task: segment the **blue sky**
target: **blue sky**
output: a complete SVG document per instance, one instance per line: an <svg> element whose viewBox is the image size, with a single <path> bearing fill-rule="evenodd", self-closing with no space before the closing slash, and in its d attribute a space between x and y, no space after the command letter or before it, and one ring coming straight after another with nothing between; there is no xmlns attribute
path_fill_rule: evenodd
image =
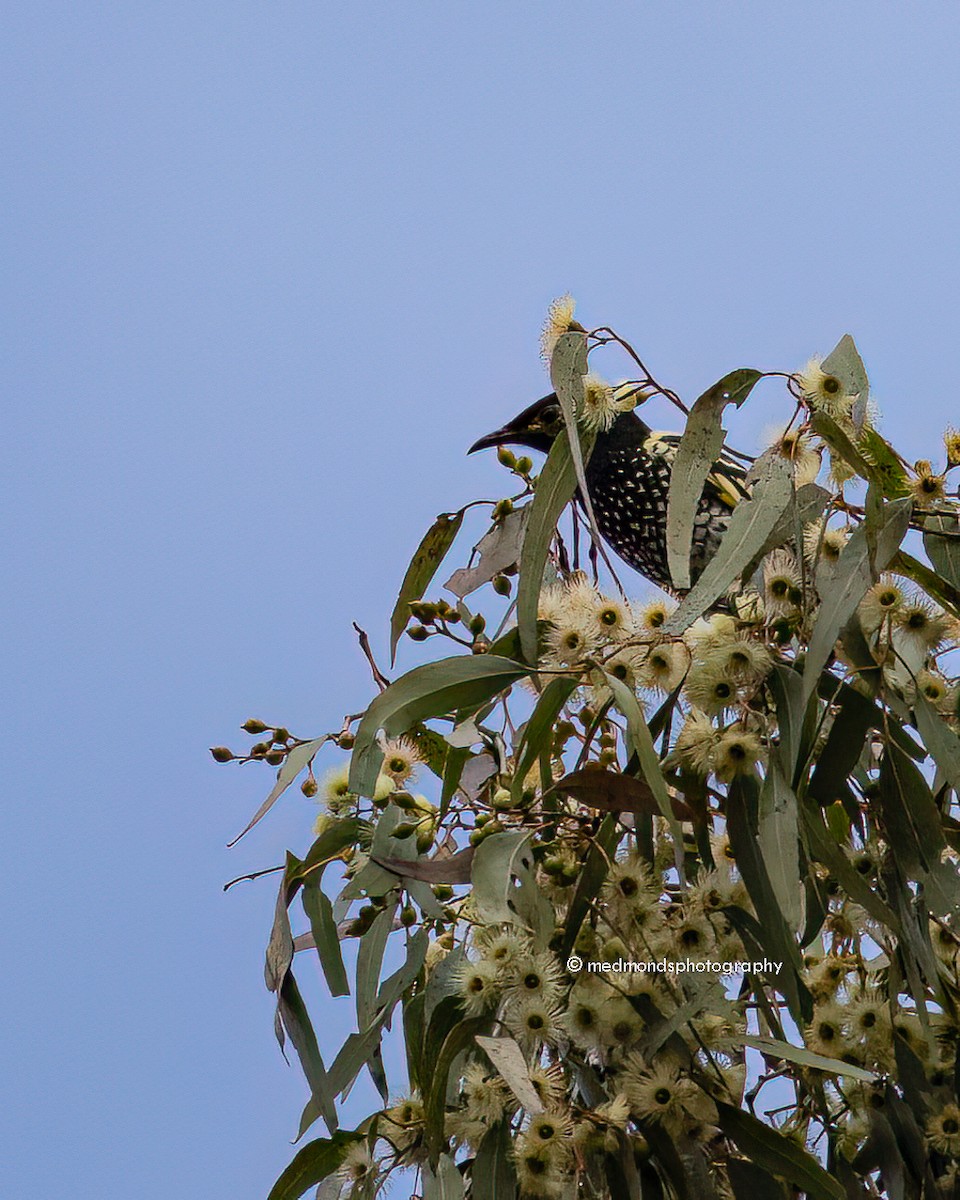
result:
<svg viewBox="0 0 960 1200"><path fill-rule="evenodd" d="M233 852L223 848L270 787L266 771L215 768L205 747L243 741L236 727L254 713L311 736L367 702L371 686L349 624L356 618L382 655L390 606L411 551L436 513L503 487L493 462L462 457L469 442L546 390L536 340L548 301L569 289L586 324L612 323L636 344L659 377L689 399L734 366L793 369L852 331L866 360L887 431L910 457L936 457L942 426L959 415L953 365L958 329L958 8L865 3L468 4L34 3L8 10L2 41L3 224L5 589L7 752L3 759L5 1142L0 1191L27 1200L67 1189L76 1200L121 1196L259 1200L288 1159L305 1087L277 1053L260 969L274 883L246 884L223 896L222 882L307 845L312 809L295 792ZM779 392L770 388L737 419L740 446L783 412Z"/></svg>

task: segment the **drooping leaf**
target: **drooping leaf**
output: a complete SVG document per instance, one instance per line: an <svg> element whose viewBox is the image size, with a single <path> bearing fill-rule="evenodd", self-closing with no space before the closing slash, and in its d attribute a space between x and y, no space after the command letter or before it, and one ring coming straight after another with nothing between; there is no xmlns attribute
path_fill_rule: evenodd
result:
<svg viewBox="0 0 960 1200"><path fill-rule="evenodd" d="M269 1193L268 1200L299 1200L308 1189L321 1183L338 1170L351 1146L363 1140L363 1135L357 1132L339 1131L330 1138L318 1139L303 1147L280 1176Z"/></svg>
<svg viewBox="0 0 960 1200"><path fill-rule="evenodd" d="M373 796L383 757L377 736L381 728L389 738L404 732L415 722L477 708L529 673L529 669L510 660L486 654L457 656L436 661L413 669L384 690L370 705L359 725L351 760L349 786L351 792L363 796Z"/></svg>
<svg viewBox="0 0 960 1200"><path fill-rule="evenodd" d="M717 550L692 589L665 623L662 630L664 636L676 636L683 632L709 608L742 574L746 568L767 543L768 538L794 494L791 462L775 453L759 462L760 472L750 498L740 502L733 511L726 531Z"/></svg>
<svg viewBox="0 0 960 1200"><path fill-rule="evenodd" d="M512 1141L509 1122L505 1120L500 1122L483 1137L470 1171L472 1200L516 1200L517 1180L512 1151Z"/></svg>
<svg viewBox="0 0 960 1200"><path fill-rule="evenodd" d="M444 513L439 515L420 543L406 571L391 618L390 627L390 648L391 664L395 659L396 647L410 617L409 604L420 600L454 541L462 524L464 513L462 509L455 513Z"/></svg>
<svg viewBox="0 0 960 1200"><path fill-rule="evenodd" d="M925 518L923 542L926 552L937 572L955 588L960 589L960 519L952 513L939 513Z"/></svg>
<svg viewBox="0 0 960 1200"><path fill-rule="evenodd" d="M590 767L566 775L554 784L551 790L570 797L578 803L604 811L616 813L624 812L660 815L660 809L652 789L644 780L600 768ZM670 802L673 815L680 820L689 821L693 819L693 813L685 803L671 796Z"/></svg>
<svg viewBox="0 0 960 1200"><path fill-rule="evenodd" d="M442 1153L435 1172L428 1164L422 1168L422 1200L463 1200L465 1193L463 1179L453 1159L448 1154Z"/></svg>
<svg viewBox="0 0 960 1200"><path fill-rule="evenodd" d="M690 586L690 558L695 517L708 475L720 454L725 434L721 422L727 404L741 405L762 376L757 370L742 368L727 374L696 400L688 416L685 429L671 469L666 528L666 541L669 573L675 588L686 591Z"/></svg>
<svg viewBox="0 0 960 1200"><path fill-rule="evenodd" d="M673 805L647 723L634 692L609 672L604 672L606 681L613 694L614 702L627 721L627 744L629 753L636 755L644 780L650 789L662 816L666 819L674 841L678 869L682 877L682 831L674 811Z"/></svg>
<svg viewBox="0 0 960 1200"><path fill-rule="evenodd" d="M528 664L537 664L538 630L537 621L539 598L551 543L562 512L573 498L577 488L577 477L566 428L555 439L538 478L524 537L521 555L517 603L518 634L523 658ZM595 439L595 435L583 433L580 438L583 458L587 460Z"/></svg>
<svg viewBox="0 0 960 1200"><path fill-rule="evenodd" d="M622 832L615 815L611 814L604 818L599 829L592 839L571 898L564 923L564 935L561 956L568 955L572 951L583 922L592 907L609 872Z"/></svg>
<svg viewBox="0 0 960 1200"><path fill-rule="evenodd" d="M331 1133L335 1131L338 1123L333 1099L334 1093L331 1088L312 1024L292 972L287 970L278 997L278 1012L287 1033L296 1050L305 1077L310 1087L312 1099Z"/></svg>
<svg viewBox="0 0 960 1200"><path fill-rule="evenodd" d="M580 497L594 543L603 553L590 494L587 486L585 468L593 442L588 449L584 445L577 418L583 412L584 390L584 377L587 371L587 338L584 332L569 331L559 337L551 356L550 369L551 378L562 413L570 444L573 464Z"/></svg>
<svg viewBox="0 0 960 1200"><path fill-rule="evenodd" d="M783 769L776 755L772 753L771 760L760 791L757 839L775 897L790 931L796 933L802 928L804 917L803 891L800 877L798 813L797 798L785 779Z"/></svg>
<svg viewBox="0 0 960 1200"><path fill-rule="evenodd" d="M477 544L476 550L480 557L475 566L458 569L444 585L446 589L462 599L518 562L520 554L529 507L525 506L514 510L499 519Z"/></svg>
<svg viewBox="0 0 960 1200"><path fill-rule="evenodd" d="M326 735L317 739L296 745L290 749L278 771L277 782L263 803L241 832L228 843L228 849L232 847L263 818L279 798L311 762L320 748L329 740L331 735Z"/></svg>
<svg viewBox="0 0 960 1200"><path fill-rule="evenodd" d="M926 747L955 792L960 796L960 738L954 730L948 726L941 715L919 689L914 704L916 726Z"/></svg>
<svg viewBox="0 0 960 1200"><path fill-rule="evenodd" d="M392 929L398 903L394 901L383 909L360 939L356 971L356 994L358 1025L360 1030L366 1029L376 1013L376 1000L379 987L380 972L387 940Z"/></svg>
<svg viewBox="0 0 960 1200"><path fill-rule="evenodd" d="M747 1112L721 1101L717 1101L720 1127L747 1157L757 1165L782 1177L807 1194L810 1200L846 1200L846 1194L840 1183L829 1175L813 1155L780 1133Z"/></svg>
<svg viewBox="0 0 960 1200"><path fill-rule="evenodd" d="M551 745L555 725L562 709L579 684L579 678L571 676L560 676L551 680L543 690L531 715L526 724L516 750L517 767L514 772L512 791L514 803L518 803L521 798L525 781L529 772L538 760L543 750Z"/></svg>
<svg viewBox="0 0 960 1200"><path fill-rule="evenodd" d="M833 585L824 597L809 644L804 668L802 702L806 703L818 686L820 674L834 647L842 629L853 614L875 580L871 568L866 523L856 529L842 549ZM909 525L912 504L909 499L894 501L884 506L876 534L875 569L877 573L884 570L896 553Z"/></svg>
<svg viewBox="0 0 960 1200"><path fill-rule="evenodd" d="M272 992L278 992L293 960L294 951L293 940L288 911L289 902L292 898L289 881L291 875L300 864L298 859L288 852L285 869L279 888L271 934L266 948L264 973L266 986Z"/></svg>
<svg viewBox="0 0 960 1200"><path fill-rule="evenodd" d="M429 1153L431 1163L436 1164L446 1145L446 1138L444 1130L444 1115L449 1073L454 1060L472 1045L474 1037L488 1028L490 1023L488 1018L463 1018L451 1028L437 1054L426 1082L424 1097L424 1141Z"/></svg>
<svg viewBox="0 0 960 1200"><path fill-rule="evenodd" d="M319 878L313 878L303 887L302 900L303 906L311 925L311 929L329 991L332 997L349 995L349 985L342 957L339 938L330 900L322 890Z"/></svg>
<svg viewBox="0 0 960 1200"><path fill-rule="evenodd" d="M508 1036L492 1037L477 1035L475 1040L490 1060L521 1106L531 1115L537 1115L544 1111L542 1102L531 1080L522 1049L514 1039Z"/></svg>

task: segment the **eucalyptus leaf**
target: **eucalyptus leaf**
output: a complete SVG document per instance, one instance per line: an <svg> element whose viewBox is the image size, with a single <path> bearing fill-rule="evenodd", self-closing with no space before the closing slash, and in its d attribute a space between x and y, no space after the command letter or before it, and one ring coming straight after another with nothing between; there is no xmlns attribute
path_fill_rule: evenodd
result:
<svg viewBox="0 0 960 1200"><path fill-rule="evenodd" d="M529 510L529 504L510 512L498 520L477 544L476 551L480 556L475 566L458 569L444 585L447 590L462 599L517 563L519 559Z"/></svg>
<svg viewBox="0 0 960 1200"><path fill-rule="evenodd" d="M796 933L803 927L804 919L803 889L801 884L799 850L799 826L797 798L784 777L783 769L777 757L773 754L760 791L757 839L773 891L784 918L791 932Z"/></svg>
<svg viewBox="0 0 960 1200"><path fill-rule="evenodd" d="M371 703L358 727L351 761L349 785L350 792L363 796L373 796L383 759L383 752L377 738L381 729L389 737L404 733L414 723L459 711L477 708L529 673L528 668L510 660L487 654L450 657L415 668L390 685Z"/></svg>
<svg viewBox="0 0 960 1200"><path fill-rule="evenodd" d="M544 1111L542 1102L531 1080L522 1049L514 1039L506 1036L496 1037L478 1036L474 1039L487 1056L520 1105L529 1115L538 1115Z"/></svg>
<svg viewBox="0 0 960 1200"><path fill-rule="evenodd" d="M873 1082L878 1078L875 1074L860 1067L810 1051L802 1047L797 1047L787 1042L763 1036L747 1034L742 1039L745 1045L758 1050L769 1056L819 1070L829 1074L843 1076L865 1082Z"/></svg>
<svg viewBox="0 0 960 1200"><path fill-rule="evenodd" d="M577 491L577 474L571 451L568 433L565 428L555 439L538 478L524 537L520 563L520 573L517 600L517 617L521 652L525 662L535 665L538 657L538 614L539 598L550 546L562 513ZM596 435L584 433L579 437L583 460L588 459Z"/></svg>
<svg viewBox="0 0 960 1200"><path fill-rule="evenodd" d="M760 465L760 472L749 499L742 500L733 511L719 547L703 571L693 588L664 624L662 631L665 636L680 635L739 579L753 559L768 543L768 539L794 495L792 463L778 454L765 456Z"/></svg>
<svg viewBox="0 0 960 1200"><path fill-rule="evenodd" d="M299 1200L308 1189L321 1183L336 1172L343 1162L350 1147L362 1141L363 1135L356 1132L341 1131L328 1138L315 1140L302 1148L276 1181L268 1196L268 1200Z"/></svg>
<svg viewBox="0 0 960 1200"><path fill-rule="evenodd" d="M696 400L687 418L686 427L671 468L666 527L666 542L669 574L676 589L685 590L690 587L690 560L694 523L707 478L722 450L725 433L721 425L723 413L728 404L741 405L762 376L757 370L741 368L726 375Z"/></svg>
<svg viewBox="0 0 960 1200"><path fill-rule="evenodd" d="M831 588L823 598L808 648L804 668L802 702L806 703L817 687L821 672L833 650L842 629L855 611L875 579L870 563L866 525L861 525L854 531L841 551L837 565L836 577ZM895 500L884 506L876 534L875 572L883 571L896 554L909 525L912 504L909 499Z"/></svg>
<svg viewBox="0 0 960 1200"><path fill-rule="evenodd" d="M440 514L422 540L406 571L393 612L390 625L390 648L391 664L395 659L397 645L410 617L409 605L421 599L454 541L462 524L465 509L457 512Z"/></svg>
<svg viewBox="0 0 960 1200"><path fill-rule="evenodd" d="M312 761L319 749L330 739L330 734L296 745L289 750L283 763L279 768L276 783L260 807L241 832L228 843L228 849L232 847L261 820L299 775Z"/></svg>

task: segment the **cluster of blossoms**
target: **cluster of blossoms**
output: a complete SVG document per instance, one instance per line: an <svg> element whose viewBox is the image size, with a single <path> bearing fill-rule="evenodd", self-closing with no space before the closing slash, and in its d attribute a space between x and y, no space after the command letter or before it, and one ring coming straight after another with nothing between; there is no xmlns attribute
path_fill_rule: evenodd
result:
<svg viewBox="0 0 960 1200"><path fill-rule="evenodd" d="M384 755L378 778L358 797L344 765L301 785L321 805L314 829L343 863L344 888L329 908L339 938L364 938L381 916L366 963L392 929L406 940L405 1021L425 1045L432 1014L452 1008L471 1036L450 1056L443 1091L431 1091L436 1060L411 1065L412 1092L375 1113L341 1160L336 1176L343 1198L380 1195L395 1167L435 1171L438 1145L474 1192L473 1168L507 1147L520 1196L608 1200L630 1176L632 1193L742 1196L750 1150L737 1139L745 1124L762 1117L793 1145L771 1153L770 1194L783 1190L780 1167L804 1149L842 1171L850 1192L893 1193L905 1162L926 1196L960 1184L957 1048L960 1041L960 826L955 801L959 775L960 690L949 657L960 645L957 579L946 586L902 549L864 577L862 547L878 530L869 517L909 495L914 528L958 531L949 473L960 464L960 432L944 434L944 468L904 462L874 429L875 412L854 363L831 356L788 378L797 411L770 442L791 463L798 490L829 474L819 512L681 633L670 633L676 603L662 596L632 603L574 571L540 590L537 661L496 663L510 680L496 696L451 682L453 664L487 654L517 659L463 601L411 602L414 642L443 635L469 652L446 661L438 693L451 697L449 713L424 705L403 736L370 735ZM598 436L659 388L652 380L612 385L592 371L584 376L579 426ZM533 495L532 462L501 447L500 462L523 481L519 496L491 503L494 529L506 530L515 504ZM549 360L564 333L580 331L571 297L561 297L550 309L541 347ZM277 728L250 754L276 767L302 743ZM832 607L844 609L821 659L812 651L818 622ZM785 970L716 971L778 950ZM497 595L509 598L518 562L487 578ZM888 1177L884 1157L899 1138L910 1148ZM500 888L496 919L485 917L483 886ZM773 1080L794 1102L763 1110ZM877 482L882 482L859 508L849 483ZM330 741L351 750L353 716ZM522 880L507 853L528 852ZM567 571L560 539L553 566ZM391 989L375 976L374 1000ZM536 898L522 913L513 897Z"/></svg>
<svg viewBox="0 0 960 1200"><path fill-rule="evenodd" d="M524 1052L528 1080L539 1101L538 1111L524 1111L513 1089L486 1060L469 1063L460 1080L459 1103L447 1116L448 1136L473 1152L503 1120L514 1123L514 1159L524 1196L559 1195L576 1170L589 1171L590 1156L612 1150L626 1133L637 1151L648 1147L644 1129L707 1139L717 1135L715 1098L738 1104L746 1081L742 1039L747 1026L743 1007L729 999L717 978L698 977L697 993L689 993L668 974L626 969L627 963L743 958L744 949L724 909L751 906L721 837L715 841L717 868L703 874L679 897L668 865L655 869L634 851L615 862L600 896L596 922L585 926L574 948L585 961L606 965L607 970L568 974L549 945L538 949L529 934L516 926L472 926L451 978L466 1016L485 1016L514 1038ZM572 891L558 880L557 860L578 853L575 839L540 865L540 885L551 894L558 923L562 928ZM654 1022L675 1012L684 1003L691 1010L677 1040L647 1051L644 1043ZM601 1091L583 1095L576 1081L588 1067L605 1081Z"/></svg>

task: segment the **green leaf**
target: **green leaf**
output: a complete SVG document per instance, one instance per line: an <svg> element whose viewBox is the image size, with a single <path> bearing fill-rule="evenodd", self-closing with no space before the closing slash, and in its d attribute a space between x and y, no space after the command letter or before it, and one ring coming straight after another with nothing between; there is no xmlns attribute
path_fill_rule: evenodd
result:
<svg viewBox="0 0 960 1200"><path fill-rule="evenodd" d="M370 829L370 823L357 817L336 818L314 842L304 859L294 868L289 876L290 886L303 882L314 872L321 872L324 866L339 857L347 847L355 846Z"/></svg>
<svg viewBox="0 0 960 1200"><path fill-rule="evenodd" d="M587 768L567 774L548 790L573 798L580 804L607 812L660 815L660 809L652 790L644 780L588 764ZM670 797L672 814L680 820L693 821L693 812L680 800Z"/></svg>
<svg viewBox="0 0 960 1200"><path fill-rule="evenodd" d="M472 1200L516 1200L517 1181L512 1152L512 1140L508 1121L501 1121L484 1136L470 1170Z"/></svg>
<svg viewBox="0 0 960 1200"><path fill-rule="evenodd" d="M925 518L923 542L927 554L940 576L944 577L953 587L960 589L960 519L954 514L940 513ZM937 536L943 534L952 536Z"/></svg>
<svg viewBox="0 0 960 1200"><path fill-rule="evenodd" d="M324 743L331 739L331 735L324 736L295 746L291 748L278 772L276 783L263 803L241 832L227 844L229 848L233 846L261 820L302 771L308 766Z"/></svg>
<svg viewBox="0 0 960 1200"><path fill-rule="evenodd" d="M807 1195L810 1200L846 1200L846 1194L841 1184L829 1174L812 1155L774 1129L748 1113L721 1101L716 1101L720 1126L725 1134L733 1140L743 1154L759 1166L786 1179Z"/></svg>
<svg viewBox="0 0 960 1200"><path fill-rule="evenodd" d="M444 1152L439 1158L436 1173L428 1166L422 1167L422 1200L462 1200L465 1195L463 1179L453 1159Z"/></svg>
<svg viewBox="0 0 960 1200"><path fill-rule="evenodd" d="M403 733L413 724L435 717L450 716L458 711L476 709L529 673L529 668L509 660L488 654L456 656L427 664L413 669L384 690L369 706L358 728L350 766L349 791L368 798L373 794L384 757L376 736L381 729L390 737Z"/></svg>
<svg viewBox="0 0 960 1200"><path fill-rule="evenodd" d="M866 397L869 390L868 378L864 364L851 335L845 333L831 353L822 361L821 367L824 372L834 376L839 380L847 394Z"/></svg>
<svg viewBox="0 0 960 1200"><path fill-rule="evenodd" d="M774 752L760 792L757 839L775 897L789 929L795 934L803 927L804 909L800 870L797 797L785 780L782 766Z"/></svg>
<svg viewBox="0 0 960 1200"><path fill-rule="evenodd" d="M281 881L275 906L274 919L265 955L265 985L272 992L278 992L293 960L294 952L293 938L289 920L288 908L292 895L289 882L291 874L299 867L300 861L288 851L284 873Z"/></svg>
<svg viewBox="0 0 960 1200"><path fill-rule="evenodd" d="M894 744L888 743L881 760L879 782L879 800L890 849L904 875L924 884L926 902L937 915L944 916L954 911L960 900L960 883L955 866L940 859L946 846L939 811L927 782L915 764Z"/></svg>
<svg viewBox="0 0 960 1200"><path fill-rule="evenodd" d="M802 813L805 838L811 856L826 866L851 898L865 908L875 920L898 932L900 923L896 915L877 894L854 868L825 824L820 806L813 807L807 802Z"/></svg>
<svg viewBox="0 0 960 1200"><path fill-rule="evenodd" d="M392 663L395 659L396 647L410 617L409 603L420 600L454 541L463 521L464 509L453 514L445 513L439 515L420 543L406 571L391 618L390 654Z"/></svg>
<svg viewBox="0 0 960 1200"><path fill-rule="evenodd" d="M763 374L753 369L738 369L725 376L697 399L687 418L686 426L671 469L666 528L666 541L669 573L676 589L685 590L690 587L690 560L694 522L707 478L722 450L725 434L721 423L724 410L728 404L741 405Z"/></svg>
<svg viewBox="0 0 960 1200"><path fill-rule="evenodd" d="M783 1182L749 1160L730 1156L726 1164L734 1200L786 1200L786 1191Z"/></svg>
<svg viewBox="0 0 960 1200"><path fill-rule="evenodd" d="M922 563L901 549L891 564L892 569L910 578L954 616L960 619L960 591L946 579L942 578Z"/></svg>
<svg viewBox="0 0 960 1200"><path fill-rule="evenodd" d="M769 537L794 495L792 464L776 453L762 456L755 468L760 472L749 499L742 500L735 508L717 551L705 568L695 585L663 626L662 633L666 636L676 636L683 632L709 608L742 575L746 568L767 543Z"/></svg>
<svg viewBox="0 0 960 1200"><path fill-rule="evenodd" d="M494 524L477 545L476 550L480 557L476 566L462 568L455 572L444 586L455 595L462 599L518 562L522 544L529 506L524 506L509 513Z"/></svg>
<svg viewBox="0 0 960 1200"><path fill-rule="evenodd" d="M682 875L682 831L676 816L648 726L634 692L621 681L608 672L604 672L606 681L614 696L614 703L627 721L627 741L628 751L637 756L641 773L651 790L661 814L668 822L678 859L678 869Z"/></svg>
<svg viewBox="0 0 960 1200"><path fill-rule="evenodd" d="M331 997L349 995L349 986L341 952L340 942L330 900L320 887L320 877L310 879L303 889L302 903L310 924L321 965Z"/></svg>
<svg viewBox="0 0 960 1200"><path fill-rule="evenodd" d="M825 1056L774 1038L747 1034L742 1039L743 1043L770 1056L820 1070L833 1075L844 1076L866 1082L873 1082L878 1078L875 1074L862 1068Z"/></svg>
<svg viewBox="0 0 960 1200"><path fill-rule="evenodd" d="M555 439L537 481L521 552L517 607L517 617L521 650L526 663L537 664L538 634L537 618L540 592L550 547L562 512L573 498L577 488L577 477L567 432L565 428ZM595 441L595 435L584 433L580 435L583 459L587 459Z"/></svg>
<svg viewBox="0 0 960 1200"><path fill-rule="evenodd" d="M875 580L871 567L866 522L855 530L841 551L833 584L823 598L807 651L804 669L802 701L804 705L817 688L822 670L833 650L842 629L857 609L864 596ZM909 525L912 503L908 498L883 505L876 537L875 569L878 573L885 569L896 554Z"/></svg>
<svg viewBox="0 0 960 1200"><path fill-rule="evenodd" d="M516 750L517 766L515 770L512 791L514 803L518 803L522 794L524 782L529 772L538 760L542 751L551 747L555 724L564 706L579 684L579 678L572 676L560 676L551 680L543 690L532 713L525 726Z"/></svg>
<svg viewBox="0 0 960 1200"><path fill-rule="evenodd" d="M383 858L372 856L375 862L403 879L413 879L433 884L438 883L464 884L470 882L472 865L475 852L475 847L467 847L452 855L416 861L412 861L399 858Z"/></svg>
<svg viewBox="0 0 960 1200"><path fill-rule="evenodd" d="M487 923L520 923L533 931L541 940L552 932L554 910L538 886L528 831L509 831L491 835L483 839L478 846L472 869L473 903L480 920Z"/></svg>
<svg viewBox="0 0 960 1200"><path fill-rule="evenodd" d="M330 1132L336 1131L337 1120L333 1097L335 1093L331 1089L313 1027L292 972L288 971L284 977L278 998L279 1014L288 1035L296 1050L313 1099Z"/></svg>
<svg viewBox="0 0 960 1200"><path fill-rule="evenodd" d="M341 1166L350 1147L364 1139L361 1133L341 1131L326 1139L317 1139L302 1148L277 1180L269 1194L268 1200L299 1200L308 1189L322 1183Z"/></svg>
<svg viewBox="0 0 960 1200"><path fill-rule="evenodd" d="M475 1035L489 1027L489 1018L478 1017L462 1020L452 1028L445 1038L427 1082L424 1098L424 1140L430 1156L431 1163L436 1164L446 1145L444 1126L445 1103L450 1069L455 1059L472 1045Z"/></svg>
<svg viewBox="0 0 960 1200"><path fill-rule="evenodd" d="M517 1042L511 1036L489 1037L477 1035L475 1039L521 1106L531 1115L537 1115L545 1110L530 1077L523 1051Z"/></svg>
<svg viewBox="0 0 960 1200"><path fill-rule="evenodd" d="M927 749L934 759L941 772L955 792L960 796L960 738L952 728L947 725L943 717L918 688L914 709L917 728Z"/></svg>
<svg viewBox="0 0 960 1200"><path fill-rule="evenodd" d="M366 1029L374 1018L377 1007L376 1001L383 957L398 905L395 901L386 906L377 916L368 930L361 937L357 956L356 979L356 993L358 1024L360 1030Z"/></svg>
<svg viewBox="0 0 960 1200"><path fill-rule="evenodd" d="M564 924L564 941L560 956L569 955L573 948L583 922L597 897L607 876L622 834L620 825L615 815L607 815L601 824L599 829L592 839L571 899Z"/></svg>

